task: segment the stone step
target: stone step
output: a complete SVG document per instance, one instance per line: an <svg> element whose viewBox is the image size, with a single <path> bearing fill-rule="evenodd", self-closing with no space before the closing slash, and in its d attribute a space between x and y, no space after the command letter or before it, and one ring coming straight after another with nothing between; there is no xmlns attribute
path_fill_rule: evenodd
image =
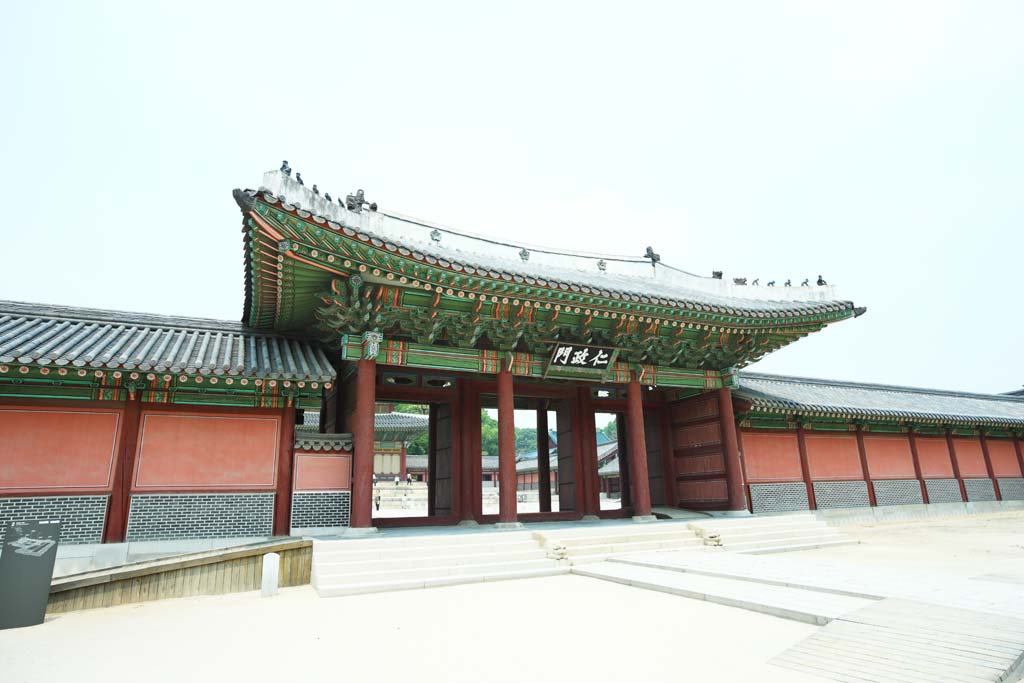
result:
<svg viewBox="0 0 1024 683"><path fill-rule="evenodd" d="M475 555L499 552L514 553L535 551L542 548L535 542L510 545L496 545L484 544L424 547L396 548L385 548L378 550L325 550L319 551L314 547L314 561L335 562L407 559L411 561L423 557L431 557L449 555Z"/></svg>
<svg viewBox="0 0 1024 683"><path fill-rule="evenodd" d="M323 583L315 587L320 597L336 597L348 595L418 589L474 583L521 579L555 575L568 573L571 568L553 563L550 567L530 570L493 572L489 573L453 575L392 581L374 581L350 584L341 583L335 584Z"/></svg>
<svg viewBox="0 0 1024 683"><path fill-rule="evenodd" d="M786 539L810 536L826 536L831 535L841 539L842 533L837 528L826 526L819 527L784 529L768 529L764 531L750 531L734 533L730 532L719 533L719 538L724 545L729 545L756 540Z"/></svg>
<svg viewBox="0 0 1024 683"><path fill-rule="evenodd" d="M447 533L424 535L372 535L364 537L348 538L333 540L317 540L316 544L324 547L373 548L435 546L450 546L464 544L500 544L535 540L531 531L458 530L454 529Z"/></svg>
<svg viewBox="0 0 1024 683"><path fill-rule="evenodd" d="M612 533L546 537L546 545L561 545L569 549L576 547L591 545L598 543L621 543L642 542L662 540L696 540L697 536L691 531L687 530L683 531L675 530L645 532L625 530L619 533Z"/></svg>
<svg viewBox="0 0 1024 683"><path fill-rule="evenodd" d="M645 555L621 556L610 558L610 562L704 576L812 591L870 600L878 600L884 598L882 594L868 593L842 585L832 586L819 583L809 583L795 582L764 574L757 565L749 566L749 562L733 555L723 553L690 555L685 558L677 557L668 557L654 553Z"/></svg>
<svg viewBox="0 0 1024 683"><path fill-rule="evenodd" d="M775 518L761 520L738 519L730 521L709 523L702 521L689 523L690 528L698 532L722 534L727 533L754 533L780 530L803 529L811 529L820 528L828 525L814 518L804 518L793 520L787 520Z"/></svg>
<svg viewBox="0 0 1024 683"><path fill-rule="evenodd" d="M804 538L802 542L745 549L737 549L729 546L728 550L742 554L750 554L755 555L798 551L858 544L857 540L844 538L837 540L831 540L809 541Z"/></svg>
<svg viewBox="0 0 1024 683"><path fill-rule="evenodd" d="M810 591L794 588L727 579L615 562L605 562L589 565L572 567L572 573L680 596L704 600L813 624L823 625L840 615L863 607L872 602L864 599Z"/></svg>
<svg viewBox="0 0 1024 683"><path fill-rule="evenodd" d="M625 543L599 543L583 546L577 546L567 550L570 558L599 554L607 555L658 550L676 550L690 548L703 548L702 540L695 538L690 539L680 539L644 541Z"/></svg>
<svg viewBox="0 0 1024 683"><path fill-rule="evenodd" d="M359 572L375 570L383 571L413 567L426 568L475 564L490 564L513 561L547 559L548 551L535 547L531 550L468 553L464 554L431 554L422 556L385 559L381 558L353 560L347 558L333 559L317 556L317 566L323 571L337 571Z"/></svg>
<svg viewBox="0 0 1024 683"><path fill-rule="evenodd" d="M349 572L342 570L328 571L318 566L317 577L317 585L360 584L378 582L398 582L408 580L423 580L448 576L481 575L513 571L528 571L558 567L558 561L542 558L492 563L481 563L462 565L447 565L431 567L410 567L402 569L382 570L372 570L360 572Z"/></svg>
<svg viewBox="0 0 1024 683"><path fill-rule="evenodd" d="M737 551L765 547L800 544L826 541L845 540L845 537L830 530L825 532L811 532L782 536L769 535L766 539L759 536L752 536L740 541L734 541L730 539L722 539L722 546L728 551Z"/></svg>

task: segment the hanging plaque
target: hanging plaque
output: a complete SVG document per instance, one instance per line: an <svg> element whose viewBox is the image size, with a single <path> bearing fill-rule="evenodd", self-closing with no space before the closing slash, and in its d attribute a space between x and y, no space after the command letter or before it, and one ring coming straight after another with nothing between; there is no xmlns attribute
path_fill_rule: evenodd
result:
<svg viewBox="0 0 1024 683"><path fill-rule="evenodd" d="M548 366L597 370L602 371L607 369L613 360L614 353L612 349L579 344L557 343L554 347L550 361Z"/></svg>

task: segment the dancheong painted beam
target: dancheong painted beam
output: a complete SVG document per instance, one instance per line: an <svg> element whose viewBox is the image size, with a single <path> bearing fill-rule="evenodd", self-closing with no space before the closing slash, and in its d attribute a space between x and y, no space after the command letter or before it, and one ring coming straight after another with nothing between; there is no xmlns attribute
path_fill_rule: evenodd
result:
<svg viewBox="0 0 1024 683"><path fill-rule="evenodd" d="M591 272L531 261L525 248L518 263L494 255L441 246L441 231L434 229L427 239L423 223L389 214L352 211L331 203L279 172L270 172L259 191L236 191L246 242L246 317L251 326L282 331L317 331L328 346L336 349L342 337L370 331L383 333L386 338L432 346L544 355L558 341L614 348L623 362L689 370L722 371L745 365L824 326L863 313L850 302L836 299L831 287L770 288L742 286L661 268L656 278L629 273L611 273L608 262L591 258ZM488 243L477 239L472 248Z"/></svg>

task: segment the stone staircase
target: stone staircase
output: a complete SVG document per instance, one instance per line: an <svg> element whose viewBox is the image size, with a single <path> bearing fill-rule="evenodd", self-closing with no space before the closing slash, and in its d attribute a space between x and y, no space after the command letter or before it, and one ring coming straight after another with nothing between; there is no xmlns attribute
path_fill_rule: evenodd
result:
<svg viewBox="0 0 1024 683"><path fill-rule="evenodd" d="M689 522L689 527L709 546L720 546L726 551L753 554L763 554L802 550L853 544L858 542L842 535L838 529L829 525L809 512L781 515L757 517L721 517Z"/></svg>
<svg viewBox="0 0 1024 683"><path fill-rule="evenodd" d="M311 583L321 597L326 597L423 588L488 581L516 579L567 573L570 568L567 562L552 559L531 532L484 532L448 533L436 535L314 541Z"/></svg>
<svg viewBox="0 0 1024 683"><path fill-rule="evenodd" d="M568 528L539 531L534 534L553 558L565 559L572 566L602 561L612 556L636 552L699 549L703 546L702 540L683 522L662 521L646 525L627 523L615 525L601 525L590 528L578 525Z"/></svg>

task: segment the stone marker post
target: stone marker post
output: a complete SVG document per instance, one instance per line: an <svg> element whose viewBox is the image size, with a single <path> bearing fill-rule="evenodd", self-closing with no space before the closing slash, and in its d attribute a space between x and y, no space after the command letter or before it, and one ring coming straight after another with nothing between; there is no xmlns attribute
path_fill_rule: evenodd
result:
<svg viewBox="0 0 1024 683"><path fill-rule="evenodd" d="M268 553L263 556L262 579L262 597L269 597L278 594L279 574L279 564L280 556L276 553Z"/></svg>

